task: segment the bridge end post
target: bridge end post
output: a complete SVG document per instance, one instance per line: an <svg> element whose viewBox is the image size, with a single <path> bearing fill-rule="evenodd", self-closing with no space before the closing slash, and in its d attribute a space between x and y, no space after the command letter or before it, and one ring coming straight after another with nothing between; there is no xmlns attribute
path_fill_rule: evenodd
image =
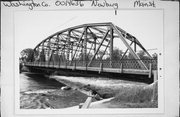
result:
<svg viewBox="0 0 180 117"><path fill-rule="evenodd" d="M156 95L158 88L157 90L158 86L158 74L157 70L154 70L153 73L153 92L151 102L155 102L154 101L156 97Z"/></svg>
<svg viewBox="0 0 180 117"><path fill-rule="evenodd" d="M153 82L156 82L158 79L158 74L157 70L154 70L153 73Z"/></svg>
<svg viewBox="0 0 180 117"><path fill-rule="evenodd" d="M110 37L111 35L110 40L110 67L113 68L113 40L114 36L113 38L113 32L114 32L112 27L110 27Z"/></svg>

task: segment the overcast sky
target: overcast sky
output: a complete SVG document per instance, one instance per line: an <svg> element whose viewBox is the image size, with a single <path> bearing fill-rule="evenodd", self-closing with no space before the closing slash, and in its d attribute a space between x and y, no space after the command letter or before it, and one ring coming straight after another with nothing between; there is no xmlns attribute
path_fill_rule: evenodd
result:
<svg viewBox="0 0 180 117"><path fill-rule="evenodd" d="M60 11L24 11L16 12L15 15L15 46L18 52L26 48L33 48L44 39L56 32L66 28L82 24L89 23L111 22L137 38L142 44L146 49L152 49L157 48L161 45L163 38L163 15L162 10L118 10L117 15L115 15L113 10L87 10L79 11L81 10L76 10L70 11L72 10L65 11L67 10L62 10ZM119 47L119 43L115 43L113 46L121 48ZM150 53L154 53L154 51L149 51Z"/></svg>

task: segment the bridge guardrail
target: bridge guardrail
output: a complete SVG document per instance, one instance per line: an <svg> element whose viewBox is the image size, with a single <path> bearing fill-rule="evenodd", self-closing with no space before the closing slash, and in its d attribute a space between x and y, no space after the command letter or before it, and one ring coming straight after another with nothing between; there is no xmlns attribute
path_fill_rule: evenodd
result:
<svg viewBox="0 0 180 117"><path fill-rule="evenodd" d="M88 67L101 67L100 66L100 64L103 64L103 68L115 68L132 69L141 69L141 67L138 63L138 61L140 61L140 59L138 60L136 59L128 59L126 60L117 61L103 60L96 60L92 61L91 65L89 66L88 65L89 61L83 61L79 60L81 61L76 60L72 61L62 61L52 62L54 61L46 62L37 61L31 62L26 62L25 65L39 66L48 67L54 67L59 68L63 66L65 67L70 66ZM157 60L153 59L142 59L141 61L145 64L148 69L150 69L150 65L151 63L151 68L152 70L156 70L157 68Z"/></svg>

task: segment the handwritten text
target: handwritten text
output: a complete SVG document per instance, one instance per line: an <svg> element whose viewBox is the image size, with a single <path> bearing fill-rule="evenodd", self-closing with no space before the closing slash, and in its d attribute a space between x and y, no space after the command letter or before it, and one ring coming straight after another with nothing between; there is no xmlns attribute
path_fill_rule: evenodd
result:
<svg viewBox="0 0 180 117"><path fill-rule="evenodd" d="M149 0L145 1L147 0L141 0L143 1L139 0L134 2L134 7L154 7L155 9L156 6L154 1L147 1Z"/></svg>
<svg viewBox="0 0 180 117"><path fill-rule="evenodd" d="M62 0L62 1L57 0L55 3L55 6L78 6L83 7L84 5L82 1L66 0Z"/></svg>
<svg viewBox="0 0 180 117"><path fill-rule="evenodd" d="M3 2L3 5L7 7L19 7L23 6L27 7L31 10L33 10L35 6L36 7L49 7L50 5L43 1L44 2L37 3L39 2L35 2L32 0L26 0L22 1L9 1Z"/></svg>
<svg viewBox="0 0 180 117"><path fill-rule="evenodd" d="M21 0L16 1L4 1L3 4L5 7L15 7L13 8L22 7L28 7L29 10L34 10L34 8L43 7L41 8L46 7L51 7L49 6L54 7L85 7L85 5L89 7L89 6L95 8L93 7L102 8L111 8L115 10L116 11L118 9L119 5L117 2L115 2L108 0L91 0L87 1L81 0L55 0L54 2L50 2L51 4L48 3L44 1L32 0ZM87 2L87 4L84 3Z"/></svg>
<svg viewBox="0 0 180 117"><path fill-rule="evenodd" d="M96 7L108 7L106 8L111 7L115 9L115 10L118 9L118 3L111 3L113 2L110 3L105 0L100 2L99 0L92 0L91 6Z"/></svg>

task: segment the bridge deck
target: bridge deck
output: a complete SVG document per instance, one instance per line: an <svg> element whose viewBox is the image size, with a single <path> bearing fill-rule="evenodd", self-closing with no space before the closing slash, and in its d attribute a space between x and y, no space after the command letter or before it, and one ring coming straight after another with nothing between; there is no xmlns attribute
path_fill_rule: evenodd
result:
<svg viewBox="0 0 180 117"><path fill-rule="evenodd" d="M100 66L101 67L93 67L77 66L68 66L64 65L58 66L60 65L54 65L40 64L36 65L38 64L25 64L25 66L34 66L34 67L42 69L43 68L47 68L52 69L50 68L63 69L77 70L88 71L93 71L101 73L101 72L114 73L120 73L135 74L144 75L148 75L152 73L152 70L148 70L136 69L130 69L114 68L104 68Z"/></svg>

